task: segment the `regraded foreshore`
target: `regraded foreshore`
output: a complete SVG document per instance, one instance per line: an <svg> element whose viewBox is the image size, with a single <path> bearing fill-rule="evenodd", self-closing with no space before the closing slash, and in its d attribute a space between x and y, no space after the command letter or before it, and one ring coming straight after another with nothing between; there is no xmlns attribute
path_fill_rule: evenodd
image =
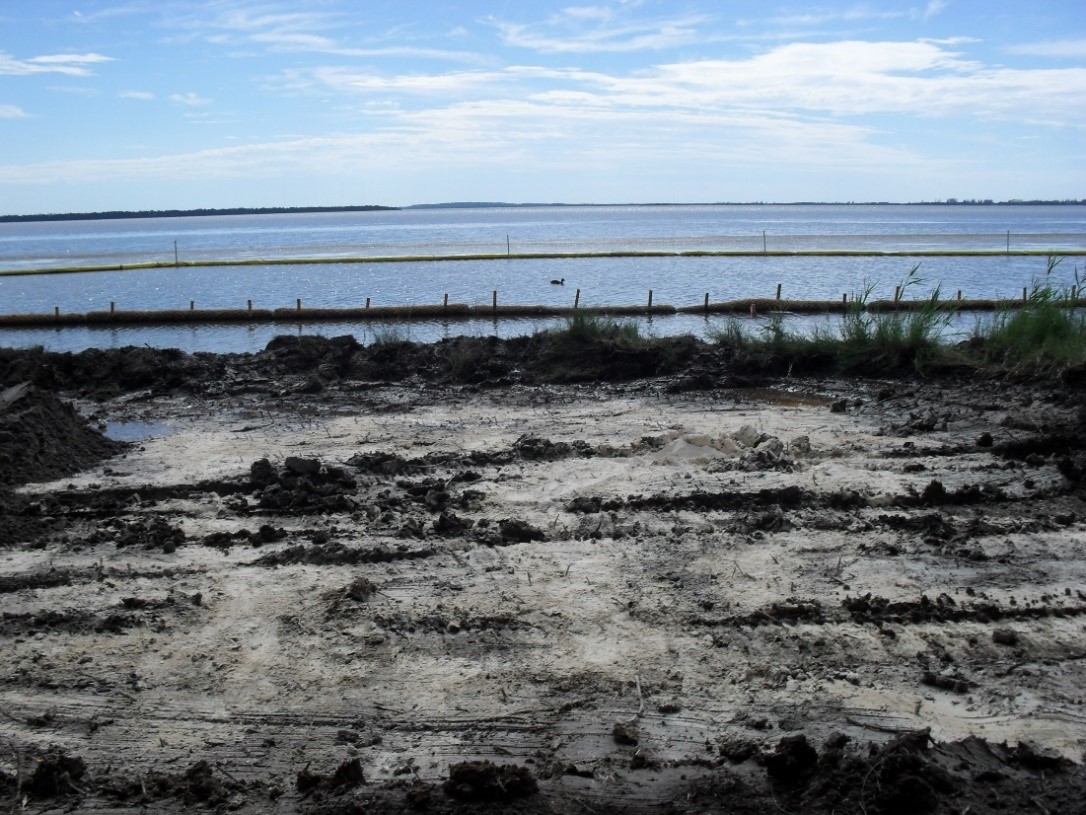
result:
<svg viewBox="0 0 1086 815"><path fill-rule="evenodd" d="M762 375L695 341L592 360L551 357L543 339L460 339L429 346L280 337L259 355L193 355L139 348L66 354L0 350L0 771L0 802L14 811L159 812L659 812L958 813L1077 811L1086 792L1086 534L1086 441L1081 414L1086 388L1078 376L1026 383L964 377L842 379Z"/></svg>

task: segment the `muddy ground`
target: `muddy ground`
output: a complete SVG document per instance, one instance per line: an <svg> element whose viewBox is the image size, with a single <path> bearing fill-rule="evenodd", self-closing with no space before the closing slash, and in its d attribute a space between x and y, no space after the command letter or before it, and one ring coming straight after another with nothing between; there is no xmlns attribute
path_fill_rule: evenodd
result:
<svg viewBox="0 0 1086 815"><path fill-rule="evenodd" d="M282 338L259 355L216 356L134 349L73 355L0 351L0 810L107 812L222 811L300 813L412 812L891 813L1082 812L1086 794L1086 525L1083 390L1073 379L1017 384L974 376L858 380L764 376L697 342L597 359L593 372L530 342L478 340L362 349L349 340Z"/></svg>

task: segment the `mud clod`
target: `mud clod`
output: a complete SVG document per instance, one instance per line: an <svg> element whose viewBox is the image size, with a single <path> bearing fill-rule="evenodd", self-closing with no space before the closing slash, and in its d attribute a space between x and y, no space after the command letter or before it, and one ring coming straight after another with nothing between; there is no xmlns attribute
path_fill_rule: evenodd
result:
<svg viewBox="0 0 1086 815"><path fill-rule="evenodd" d="M506 802L529 797L538 793L538 784L527 768L515 765L496 765L486 761L471 761L450 765L450 777L443 786L446 795L457 800L467 802Z"/></svg>
<svg viewBox="0 0 1086 815"><path fill-rule="evenodd" d="M36 799L48 799L81 792L80 783L86 771L86 764L80 757L70 756L63 752L55 752L44 755L39 761L25 785L26 791Z"/></svg>
<svg viewBox="0 0 1086 815"><path fill-rule="evenodd" d="M617 722L613 725L612 732L612 738L616 744L624 746L636 746L639 742L639 734L635 723L627 722Z"/></svg>
<svg viewBox="0 0 1086 815"><path fill-rule="evenodd" d="M767 774L775 782L788 787L798 787L804 784L813 773L818 761L817 751L809 745L805 736L801 734L782 738L774 751L765 756L765 765Z"/></svg>

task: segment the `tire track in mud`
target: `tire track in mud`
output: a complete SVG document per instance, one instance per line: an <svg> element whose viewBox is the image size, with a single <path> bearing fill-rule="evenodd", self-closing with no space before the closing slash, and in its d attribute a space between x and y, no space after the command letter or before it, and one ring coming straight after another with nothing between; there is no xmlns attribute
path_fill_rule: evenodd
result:
<svg viewBox="0 0 1086 815"><path fill-rule="evenodd" d="M1005 562L961 560L998 571L999 585L966 599L941 574L921 594L909 581L871 591L870 573L952 545L1062 534L1078 528L1079 499L1070 491L1040 499L986 488L973 461L969 485L929 466L919 489L874 503L860 492L812 488L804 473L823 459L745 458L693 465L694 489L673 480L671 490L577 490L575 497L552 495L538 485L564 485L572 463L643 466L679 437L634 441L618 449L536 438L487 452L359 453L330 467L315 458L265 467L257 460L239 480L146 490L70 491L50 519L62 528L38 539L59 555L56 572L38 568L7 576L6 592L33 616L107 581L114 585L69 628L0 631L5 647L20 638L19 655L40 677L52 674L55 687L35 689L13 715L42 723L10 730L39 748L57 739L98 767L107 749L146 768L148 746L171 763L142 771L149 793L137 791L140 775L83 776L76 785L120 806L140 801L160 810L236 801L256 812L274 791L296 811L331 812L368 800L370 809L410 810L409 791L439 812L461 805L440 786L460 762L481 761L479 795L498 765L526 766L543 791L522 798L549 811L577 811L578 799L601 811L630 811L669 800L771 802L765 783L794 812L818 797L816 781L863 757L874 728L919 729L947 699L975 698L966 718L1006 733L1020 718L998 719L989 700L1015 683L1020 666L998 681L978 674L996 652L1017 665L1058 656L1085 608L1073 595L1045 599L1012 571L1026 561L1048 580L1053 566L1022 544ZM122 672L87 705L61 704L46 722L52 699L110 667L78 666L80 655L118 647L139 660L136 633L145 639L227 626L219 617L246 579L276 613L264 645L277 661L247 668L245 637L234 663L228 643L206 643L209 655L188 671L142 672L134 688ZM278 690L299 712L217 703L226 694L270 666L295 672ZM150 619L168 586L177 598L205 596L172 632L134 624L117 632L92 630L109 612ZM934 787L936 757L926 744L890 751ZM955 632L969 626L1016 629L970 653ZM1073 705L1036 707L1034 727L1080 721ZM369 785L341 789L333 780L350 761L348 750L358 756ZM599 673L567 674L579 647L599 663ZM180 501L213 507L199 529L193 531ZM33 655L58 646L76 662L45 667ZM857 748L823 746L831 726L847 730ZM1040 675L1029 681L1038 694L1067 689ZM1065 626L1051 645L1036 640L1047 622ZM382 687L381 671L398 664L399 690ZM613 640L630 640L611 660L598 655ZM810 739L815 758L787 741L801 733ZM749 479L750 489L713 486L725 478ZM918 715L910 708L918 692L934 697ZM764 769L781 763L799 755L796 772ZM926 658L895 666L902 653L922 650ZM80 733L108 711L93 740ZM528 503L506 503L513 490L534 496ZM880 753L862 771L881 774ZM797 552L799 541L828 550ZM915 461L885 458L896 470ZM759 488L767 472L780 483Z"/></svg>

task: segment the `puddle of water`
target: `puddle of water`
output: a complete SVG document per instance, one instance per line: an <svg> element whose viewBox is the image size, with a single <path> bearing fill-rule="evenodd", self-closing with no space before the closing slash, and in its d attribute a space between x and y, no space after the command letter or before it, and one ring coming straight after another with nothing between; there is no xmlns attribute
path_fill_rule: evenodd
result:
<svg viewBox="0 0 1086 815"><path fill-rule="evenodd" d="M119 421L107 423L104 433L108 438L118 441L136 442L172 434L174 430L170 423L162 421Z"/></svg>

